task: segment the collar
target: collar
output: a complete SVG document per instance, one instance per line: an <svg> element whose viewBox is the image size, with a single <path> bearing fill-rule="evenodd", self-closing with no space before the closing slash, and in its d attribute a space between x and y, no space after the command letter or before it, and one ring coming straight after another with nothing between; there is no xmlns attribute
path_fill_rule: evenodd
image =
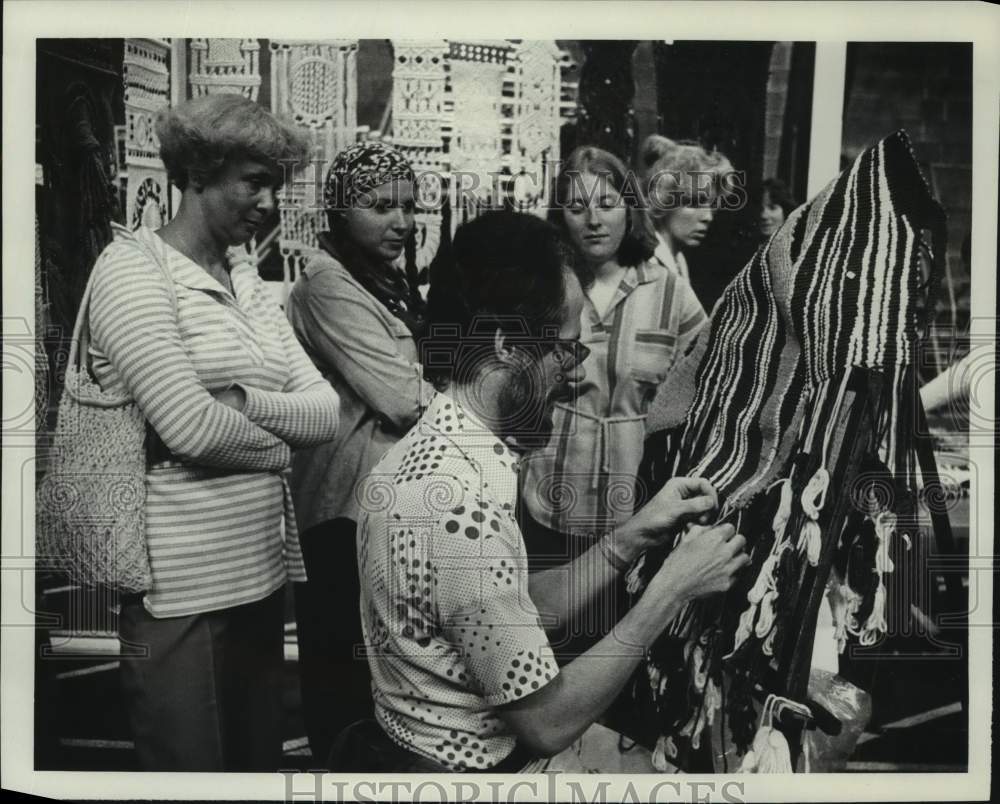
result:
<svg viewBox="0 0 1000 804"><path fill-rule="evenodd" d="M661 234L656 231L656 236L658 243L655 249L653 257L654 260L669 271L673 271L682 277L687 278L687 268L686 261L682 252L675 255Z"/></svg>
<svg viewBox="0 0 1000 804"><path fill-rule="evenodd" d="M436 392L422 417L422 426L447 439L453 444L483 481L496 501L513 505L516 500L519 457L505 444L484 423L445 392Z"/></svg>
<svg viewBox="0 0 1000 804"><path fill-rule="evenodd" d="M623 282L630 282L633 289L639 285L654 282L659 278L660 272L657 265L647 260L634 267L630 267L623 278Z"/></svg>
<svg viewBox="0 0 1000 804"><path fill-rule="evenodd" d="M595 329L601 327L604 322L614 315L615 309L640 285L657 281L665 269L654 260L648 260L636 266L628 266L625 271L604 313L603 317L599 316L593 302L587 294L591 324Z"/></svg>
<svg viewBox="0 0 1000 804"><path fill-rule="evenodd" d="M674 255L666 241L660 233L656 231L657 244L653 254L654 259L666 268L676 267L676 263Z"/></svg>
<svg viewBox="0 0 1000 804"><path fill-rule="evenodd" d="M174 282L188 288L216 293L232 299L230 292L205 271L186 256L169 245L152 230L143 226L134 232L134 237L144 246L153 253L163 268L168 271ZM247 279L257 276L257 270L246 250L235 247L227 250L227 258L230 264L230 277L235 291L239 294L239 289Z"/></svg>

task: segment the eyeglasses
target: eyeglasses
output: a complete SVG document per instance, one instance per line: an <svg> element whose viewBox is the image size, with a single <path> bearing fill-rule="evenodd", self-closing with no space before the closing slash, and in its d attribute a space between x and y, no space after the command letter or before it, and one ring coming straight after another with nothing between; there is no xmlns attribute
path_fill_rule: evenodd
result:
<svg viewBox="0 0 1000 804"><path fill-rule="evenodd" d="M525 350L527 354L533 354L539 358L551 353L559 367L564 371L570 371L584 362L591 353L591 349L576 339L564 339L552 337L538 338L521 337L508 338L508 344Z"/></svg>
<svg viewBox="0 0 1000 804"><path fill-rule="evenodd" d="M552 353L557 362L564 371L568 371L578 366L584 362L591 353L591 349L578 340L564 339L558 339L554 341L554 347Z"/></svg>

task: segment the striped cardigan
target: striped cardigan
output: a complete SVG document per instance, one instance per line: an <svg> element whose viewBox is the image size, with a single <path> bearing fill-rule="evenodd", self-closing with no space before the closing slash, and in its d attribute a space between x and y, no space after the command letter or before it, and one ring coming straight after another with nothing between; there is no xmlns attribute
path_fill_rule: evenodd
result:
<svg viewBox="0 0 1000 804"><path fill-rule="evenodd" d="M174 283L176 310L163 276L140 248L126 240L109 244L95 265L90 315L92 367L104 389L126 389L134 398L172 457L151 466L147 474L147 538L154 585L145 598L146 609L156 617L182 616L258 601L282 586L287 577L306 579L285 476L292 449L333 439L338 426L339 398L301 349L278 306L274 304L252 264L238 260L231 269L233 295L192 261L166 244L152 230L140 229L135 236L154 252ZM242 413L215 401L213 394L237 385L245 391L246 403Z"/></svg>

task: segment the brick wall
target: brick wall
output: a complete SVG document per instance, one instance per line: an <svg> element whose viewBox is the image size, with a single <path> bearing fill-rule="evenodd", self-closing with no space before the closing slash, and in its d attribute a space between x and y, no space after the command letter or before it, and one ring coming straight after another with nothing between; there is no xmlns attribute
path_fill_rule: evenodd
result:
<svg viewBox="0 0 1000 804"><path fill-rule="evenodd" d="M972 46L964 43L851 43L848 48L848 83L844 115L842 161L845 165L871 143L901 127L907 130L919 162L933 192L948 214L947 276L938 301L938 325L964 327L969 315L970 269L961 258L961 245L971 230ZM973 255L982 260L990 255Z"/></svg>

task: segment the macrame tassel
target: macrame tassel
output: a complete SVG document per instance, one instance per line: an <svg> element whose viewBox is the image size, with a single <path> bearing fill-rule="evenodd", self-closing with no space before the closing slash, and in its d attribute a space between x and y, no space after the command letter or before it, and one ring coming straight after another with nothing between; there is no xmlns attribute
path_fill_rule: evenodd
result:
<svg viewBox="0 0 1000 804"><path fill-rule="evenodd" d="M704 731L707 720L707 714L706 707L703 702L684 726L678 733L681 736L689 738L693 749L698 750L700 747L701 736Z"/></svg>
<svg viewBox="0 0 1000 804"><path fill-rule="evenodd" d="M665 772L677 769L668 765L668 760L676 760L678 752L672 736L660 736L657 742L652 755L652 764L658 771Z"/></svg>
<svg viewBox="0 0 1000 804"><path fill-rule="evenodd" d="M716 713L721 709L722 703L721 692L712 680L709 680L706 687L704 701L704 705L706 712L707 724L713 725Z"/></svg>
<svg viewBox="0 0 1000 804"><path fill-rule="evenodd" d="M834 635L838 648L838 653L843 653L846 647L848 637L848 633L856 633L856 630L852 630L852 624L856 625L856 614L862 602L861 596L838 578L831 575L827 588L827 597L830 605L834 627Z"/></svg>
<svg viewBox="0 0 1000 804"><path fill-rule="evenodd" d="M771 630L774 624L775 615L774 604L777 597L777 592L774 588L766 593L761 602L760 607L760 616L757 622L755 633L758 638L762 639L766 637Z"/></svg>
<svg viewBox="0 0 1000 804"><path fill-rule="evenodd" d="M779 505L772 522L772 528L776 539L780 539L783 534L784 529L791 514L791 506L793 498L791 479L788 478L777 482L782 485Z"/></svg>
<svg viewBox="0 0 1000 804"><path fill-rule="evenodd" d="M794 772L787 740L782 732L774 726L774 713L777 706L787 706L806 714L810 713L808 709L789 700L772 694L766 699L761 715L760 724L753 741L752 747L744 757L739 772L744 773L770 774Z"/></svg>
<svg viewBox="0 0 1000 804"><path fill-rule="evenodd" d="M708 669L705 654L705 650L700 643L693 648L693 657L691 661L691 676L693 688L700 694L704 692L708 678Z"/></svg>
<svg viewBox="0 0 1000 804"><path fill-rule="evenodd" d="M884 580L884 574L894 572L894 565L889 554L890 540L896 530L897 518L892 511L882 511L874 519L877 544L873 572L877 578L877 584L872 610L863 627L859 629L859 643L864 646L874 645L887 632L886 611L886 592Z"/></svg>
<svg viewBox="0 0 1000 804"><path fill-rule="evenodd" d="M668 768L665 755L665 736L660 736L653 751L651 761L655 769L661 772L666 772Z"/></svg>
<svg viewBox="0 0 1000 804"><path fill-rule="evenodd" d="M767 558L762 565L760 573L754 585L748 593L747 596L748 601L755 604L759 604L763 599L766 593L774 587L774 577L780 557L782 547L778 552L772 552Z"/></svg>
<svg viewBox="0 0 1000 804"><path fill-rule="evenodd" d="M823 507L830 480L829 473L824 467L820 467L809 481L801 494L801 503L803 511L807 518L801 529L798 544L799 551L804 551L810 564L814 567L818 565L822 548L822 533L818 523L819 512Z"/></svg>
<svg viewBox="0 0 1000 804"><path fill-rule="evenodd" d="M880 581L876 590L873 608L859 637L860 645L869 646L876 644L879 638L887 632L887 626L885 612L885 585Z"/></svg>
<svg viewBox="0 0 1000 804"><path fill-rule="evenodd" d="M800 537L798 545L799 549L805 551L809 563L814 567L818 565L822 546L822 533L818 522L810 520L805 522L800 533Z"/></svg>
<svg viewBox="0 0 1000 804"><path fill-rule="evenodd" d="M734 639L734 648L722 659L729 659L746 641L755 632L752 624L766 597L771 594L770 612L766 630L762 630L759 624L756 632L759 638L765 638L773 625L773 601L776 596L776 588L775 575L781 555L787 544L776 539L772 547L772 551L762 565L761 570L753 586L746 596L750 605L741 615Z"/></svg>
<svg viewBox="0 0 1000 804"><path fill-rule="evenodd" d="M818 519L819 512L823 507L830 479L829 473L825 467L819 467L804 489L801 496L801 502L803 510L809 518L814 520Z"/></svg>
<svg viewBox="0 0 1000 804"><path fill-rule="evenodd" d="M895 514L889 511L879 513L875 519L875 531L878 542L876 557L876 571L881 574L894 572L894 565L889 554L890 541L896 530L897 519Z"/></svg>
<svg viewBox="0 0 1000 804"><path fill-rule="evenodd" d="M767 656L773 656L774 644L778 632L777 629L772 629L765 640L763 641L761 649L763 654Z"/></svg>
<svg viewBox="0 0 1000 804"><path fill-rule="evenodd" d="M763 752L758 755L758 762L757 773L764 774L793 773L789 747L786 739L780 730L771 727L768 737L767 743Z"/></svg>
<svg viewBox="0 0 1000 804"><path fill-rule="evenodd" d="M764 752L769 735L769 730L761 726L756 733L754 739L752 747L743 758L739 771L741 773L757 773L759 764L759 755Z"/></svg>

